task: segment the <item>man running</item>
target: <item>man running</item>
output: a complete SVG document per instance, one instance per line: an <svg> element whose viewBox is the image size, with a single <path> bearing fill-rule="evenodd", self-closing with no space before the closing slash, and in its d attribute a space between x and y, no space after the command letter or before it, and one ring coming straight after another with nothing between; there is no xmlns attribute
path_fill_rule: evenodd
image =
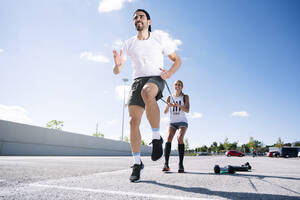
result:
<svg viewBox="0 0 300 200"><path fill-rule="evenodd" d="M134 81L131 87L130 95L128 105L130 121L130 141L134 163L132 173L130 177L130 181L133 182L140 180L140 172L144 167L142 162L140 153L141 137L139 127L144 110L146 109L146 115L152 129L152 152L151 159L155 161L162 157L163 151L162 147L163 143L163 140L160 134L160 111L156 101L160 99L164 88L165 80L171 77L177 70L181 64L180 58L175 51L174 45L171 45L170 41L158 34L151 33L151 22L149 13L142 9L138 9L134 12L133 21L138 34L132 37L125 42L123 47L119 55L115 49L113 53L115 65L113 69L113 74L119 74L127 58L130 57L133 69L133 77ZM166 54L173 63L169 70L164 69L163 59Z"/></svg>

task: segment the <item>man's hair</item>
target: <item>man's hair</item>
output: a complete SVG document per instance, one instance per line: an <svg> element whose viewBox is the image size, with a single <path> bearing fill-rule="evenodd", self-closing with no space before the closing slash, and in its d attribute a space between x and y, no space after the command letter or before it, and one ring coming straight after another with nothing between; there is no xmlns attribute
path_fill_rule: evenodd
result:
<svg viewBox="0 0 300 200"><path fill-rule="evenodd" d="M147 20L150 20L151 19L149 14L146 10L142 9L137 9L134 13L135 16L136 12L144 12L147 18ZM151 25L149 25L148 30L150 33L151 31Z"/></svg>

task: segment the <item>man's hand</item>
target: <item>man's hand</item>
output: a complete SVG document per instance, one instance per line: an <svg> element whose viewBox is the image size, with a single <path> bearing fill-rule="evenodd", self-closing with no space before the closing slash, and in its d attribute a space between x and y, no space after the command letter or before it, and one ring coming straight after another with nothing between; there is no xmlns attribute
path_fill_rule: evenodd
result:
<svg viewBox="0 0 300 200"><path fill-rule="evenodd" d="M162 71L161 76L162 79L165 80L171 77L171 74L166 70L162 68L159 69Z"/></svg>
<svg viewBox="0 0 300 200"><path fill-rule="evenodd" d="M122 50L120 50L120 54L118 54L116 50L113 50L113 54L115 65L113 69L113 73L115 74L119 74L123 66L123 65L125 62L122 58L122 52L123 54Z"/></svg>
<svg viewBox="0 0 300 200"><path fill-rule="evenodd" d="M122 52L123 54L122 50L120 50L120 54L117 54L119 53L115 50L113 50L113 54L115 65L115 66L120 67L122 64Z"/></svg>

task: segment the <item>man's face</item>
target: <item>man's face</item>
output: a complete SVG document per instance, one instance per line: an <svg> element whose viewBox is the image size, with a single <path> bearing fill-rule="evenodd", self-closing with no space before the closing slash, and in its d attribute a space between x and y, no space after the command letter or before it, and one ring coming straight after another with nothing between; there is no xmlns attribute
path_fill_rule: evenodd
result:
<svg viewBox="0 0 300 200"><path fill-rule="evenodd" d="M136 12L133 19L134 23L135 26L137 31L141 31L145 29L148 30L148 28L151 22L151 20L147 20L147 18L146 13L138 11L140 12Z"/></svg>

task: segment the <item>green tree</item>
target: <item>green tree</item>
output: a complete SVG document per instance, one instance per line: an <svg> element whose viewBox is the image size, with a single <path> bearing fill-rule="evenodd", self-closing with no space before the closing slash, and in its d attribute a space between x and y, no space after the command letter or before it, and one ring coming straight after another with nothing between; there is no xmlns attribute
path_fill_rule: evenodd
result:
<svg viewBox="0 0 300 200"><path fill-rule="evenodd" d="M250 150L247 144L243 144L241 147L241 151L243 151L245 153L249 153L250 151Z"/></svg>
<svg viewBox="0 0 300 200"><path fill-rule="evenodd" d="M275 147L279 148L280 150L281 146L282 148L284 143L281 138L279 137L275 145Z"/></svg>
<svg viewBox="0 0 300 200"><path fill-rule="evenodd" d="M213 152L217 152L217 148L218 146L217 142L213 142L210 147L210 150Z"/></svg>
<svg viewBox="0 0 300 200"><path fill-rule="evenodd" d="M141 140L141 145L146 146L146 144L144 140Z"/></svg>
<svg viewBox="0 0 300 200"><path fill-rule="evenodd" d="M226 151L227 150L228 150L230 146L228 137L226 137L226 139L224 141L223 145Z"/></svg>
<svg viewBox="0 0 300 200"><path fill-rule="evenodd" d="M104 134L100 133L96 133L98 132L95 133L91 136L100 137L104 138Z"/></svg>
<svg viewBox="0 0 300 200"><path fill-rule="evenodd" d="M220 142L218 148L217 146L217 151L220 152L225 152L225 149L223 143Z"/></svg>
<svg viewBox="0 0 300 200"><path fill-rule="evenodd" d="M252 136L249 138L249 142L247 143L247 147L250 149L256 148L254 138Z"/></svg>
<svg viewBox="0 0 300 200"><path fill-rule="evenodd" d="M253 145L257 148L261 148L263 146L263 142L256 140L254 140L254 144L256 145Z"/></svg>
<svg viewBox="0 0 300 200"><path fill-rule="evenodd" d="M187 138L186 137L184 141L185 147L185 151L189 150L189 143Z"/></svg>
<svg viewBox="0 0 300 200"><path fill-rule="evenodd" d="M63 121L51 120L53 121L48 122L46 125L46 127L51 129L62 130L63 125L64 127Z"/></svg>
<svg viewBox="0 0 300 200"><path fill-rule="evenodd" d="M237 142L232 142L234 143L229 143L229 149L234 150L238 149L237 148Z"/></svg>
<svg viewBox="0 0 300 200"><path fill-rule="evenodd" d="M202 151L200 152L207 152L208 149L206 145L203 145L200 150Z"/></svg>
<svg viewBox="0 0 300 200"><path fill-rule="evenodd" d="M300 142L298 141L294 143L294 146L300 146Z"/></svg>
<svg viewBox="0 0 300 200"><path fill-rule="evenodd" d="M126 136L124 136L124 141L129 143L129 138Z"/></svg>
<svg viewBox="0 0 300 200"><path fill-rule="evenodd" d="M288 146L291 147L293 145L290 143L285 143L284 146Z"/></svg>
<svg viewBox="0 0 300 200"><path fill-rule="evenodd" d="M196 147L195 150L196 152L200 152L201 151L201 147Z"/></svg>

